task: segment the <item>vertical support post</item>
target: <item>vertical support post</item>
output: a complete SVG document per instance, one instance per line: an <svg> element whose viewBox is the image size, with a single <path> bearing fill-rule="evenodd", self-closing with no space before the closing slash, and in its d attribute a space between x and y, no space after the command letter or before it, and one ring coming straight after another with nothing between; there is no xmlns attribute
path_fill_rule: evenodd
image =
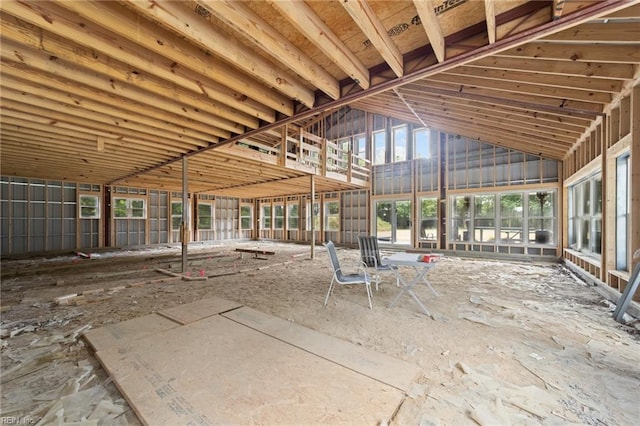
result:
<svg viewBox="0 0 640 426"><path fill-rule="evenodd" d="M315 177L312 173L310 176L310 181L311 203L310 201L311 217L310 225L311 233L311 247L310 258L314 260L315 254L315 218L314 213L315 191Z"/></svg>
<svg viewBox="0 0 640 426"><path fill-rule="evenodd" d="M188 252L189 226L189 214L188 185L188 160L186 156L183 156L182 161L182 218L181 231L182 253L182 272L183 274L187 272L188 260Z"/></svg>

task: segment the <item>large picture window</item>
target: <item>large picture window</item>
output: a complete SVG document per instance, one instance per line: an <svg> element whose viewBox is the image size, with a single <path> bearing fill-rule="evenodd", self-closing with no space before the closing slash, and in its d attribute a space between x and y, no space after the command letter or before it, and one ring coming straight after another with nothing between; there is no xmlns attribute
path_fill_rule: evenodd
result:
<svg viewBox="0 0 640 426"><path fill-rule="evenodd" d="M479 243L524 244L553 244L557 221L556 212L556 190L544 190L533 192L509 192L493 194L463 195L456 195L451 198L451 233L449 237L449 241L461 241Z"/></svg>
<svg viewBox="0 0 640 426"><path fill-rule="evenodd" d="M142 219L146 218L146 203L144 199L130 198L114 198L113 206L114 218L119 219Z"/></svg>

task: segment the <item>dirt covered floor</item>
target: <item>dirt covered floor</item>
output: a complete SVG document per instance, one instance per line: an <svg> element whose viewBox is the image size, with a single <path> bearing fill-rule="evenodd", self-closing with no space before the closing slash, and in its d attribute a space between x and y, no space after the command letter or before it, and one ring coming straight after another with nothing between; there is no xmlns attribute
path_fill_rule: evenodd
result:
<svg viewBox="0 0 640 426"><path fill-rule="evenodd" d="M157 271L180 271L180 252L178 247L102 252L88 258L74 255L2 262L1 375L2 389L0 424L29 424L136 425L140 423L80 337L84 331L213 296L227 299L420 366L421 372L393 419L380 419L380 424L405 425L534 425L541 424L636 425L640 416L640 326L635 319L623 326L612 319L612 305L560 265L510 262L445 257L427 275L440 297L435 297L424 284L415 290L434 317L425 316L414 301L405 295L392 309L387 307L399 291L392 275L383 275L379 291L374 290L373 309L369 310L364 287L337 287L325 308L322 304L332 275L324 248L317 247L315 259L309 259L309 246L263 242L190 247L189 276L202 279L186 281ZM338 249L340 260L347 269L358 262L358 250ZM274 251L261 259L234 251L239 247Z"/></svg>

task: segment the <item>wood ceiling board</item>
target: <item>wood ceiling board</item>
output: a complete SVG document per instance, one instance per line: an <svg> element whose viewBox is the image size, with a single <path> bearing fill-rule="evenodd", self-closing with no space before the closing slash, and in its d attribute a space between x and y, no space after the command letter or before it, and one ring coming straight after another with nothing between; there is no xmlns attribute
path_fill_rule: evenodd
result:
<svg viewBox="0 0 640 426"><path fill-rule="evenodd" d="M479 78L471 76L443 73L438 75L430 77L429 82L438 82L482 89L488 89L492 91L500 97L503 97L503 93L512 93L524 95L541 96L539 97L573 100L606 105L612 101L612 93L600 92L570 88L549 86L549 85L524 82L505 81L500 79L490 78Z"/></svg>
<svg viewBox="0 0 640 426"><path fill-rule="evenodd" d="M276 116L272 110L250 99L241 100L238 94L217 83L200 78L195 81L186 78L175 71L177 67L169 60L151 52L146 54L153 57L144 59L150 66L144 66L140 50L128 52L125 43L120 44L121 48L118 52L117 60L110 56L97 52L95 46L86 47L17 19L18 18L4 17L0 20L3 38L7 38L36 50L40 50L49 55L68 62L72 62L82 68L108 76L112 79L160 94L205 110L215 106L221 117L244 123L248 126L256 126L257 118L273 122ZM255 122L247 117L254 117ZM110 43L117 43L115 39ZM215 99L210 96L215 94Z"/></svg>
<svg viewBox="0 0 640 426"><path fill-rule="evenodd" d="M618 94L622 89L623 81L621 80L603 79L591 77L586 77L571 75L557 75L542 73L519 71L464 66L456 68L440 75L453 75L466 77L483 78L496 80L544 85L550 87L570 88L574 90L606 92Z"/></svg>
<svg viewBox="0 0 640 426"><path fill-rule="evenodd" d="M547 36L542 40L546 41L563 42L574 44L577 43L594 43L617 44L631 43L637 44L640 39L640 21L632 22L617 22L610 20L606 23L602 22L585 24Z"/></svg>
<svg viewBox="0 0 640 426"><path fill-rule="evenodd" d="M239 303L215 297L209 298L163 310L157 313L160 315L182 325L185 325L215 315L219 314L242 307Z"/></svg>
<svg viewBox="0 0 640 426"><path fill-rule="evenodd" d="M156 110L146 108L141 104L133 102L123 103L121 99L112 96L100 97L93 91L80 87L72 88L61 82L56 89L56 80L50 79L44 74L25 75L26 79L18 78L22 73L18 70L10 69L3 64L2 73L0 73L0 85L3 89L8 87L19 91L27 97L33 96L76 107L103 115L114 116L121 120L127 120L193 138L210 142L215 142L219 139L211 133L212 129L210 126L204 126L199 123ZM40 84L44 79L47 84ZM153 116L145 115L145 113L154 115ZM61 86L66 90L60 90Z"/></svg>
<svg viewBox="0 0 640 426"><path fill-rule="evenodd" d="M436 108L467 111L471 114L485 114L501 118L511 119L547 127L551 129L556 129L577 134L583 134L585 128L591 124L591 120L578 118L569 117L561 114L545 113L512 107L504 106L489 102L477 101L439 95L433 95L425 93L417 102L426 104Z"/></svg>
<svg viewBox="0 0 640 426"><path fill-rule="evenodd" d="M107 351L133 341L137 341L146 337L155 335L161 332L175 328L180 326L180 324L157 314L151 314L119 323L106 325L96 329L89 330L83 334L84 338L96 352L101 351Z"/></svg>
<svg viewBox="0 0 640 426"><path fill-rule="evenodd" d="M493 68L500 70L510 70L524 72L533 72L553 75L586 77L603 79L624 80L631 80L634 75L634 65L628 64L618 64L596 63L572 62L531 58L516 58L497 55L470 62L466 67Z"/></svg>
<svg viewBox="0 0 640 426"><path fill-rule="evenodd" d="M199 147L208 145L208 141L169 131L142 123L137 123L129 119L124 119L78 107L34 96L26 93L13 90L2 86L3 97L0 101L4 108L8 108L24 112L37 111L40 116L57 117L64 120L78 124L91 124L104 131L125 134L129 134L138 138L150 138L156 141L172 141L180 144L183 149L188 146Z"/></svg>
<svg viewBox="0 0 640 426"><path fill-rule="evenodd" d="M548 42L542 40L528 43L524 45L501 52L501 56L520 58L530 58L593 63L628 64L636 64L640 63L640 41L632 44L605 44L605 43L590 45Z"/></svg>
<svg viewBox="0 0 640 426"><path fill-rule="evenodd" d="M243 307L223 314L224 317L275 338L284 342L365 375L380 382L406 392L417 376L420 370L416 365L372 351L361 346L357 346L345 341L279 318L269 315L248 307Z"/></svg>
<svg viewBox="0 0 640 426"><path fill-rule="evenodd" d="M198 424L202 425L225 424L299 424L342 423L375 424L389 421L403 398L403 392L313 354L302 350L221 316L214 316L118 347L97 352L97 356L133 409L144 424Z"/></svg>

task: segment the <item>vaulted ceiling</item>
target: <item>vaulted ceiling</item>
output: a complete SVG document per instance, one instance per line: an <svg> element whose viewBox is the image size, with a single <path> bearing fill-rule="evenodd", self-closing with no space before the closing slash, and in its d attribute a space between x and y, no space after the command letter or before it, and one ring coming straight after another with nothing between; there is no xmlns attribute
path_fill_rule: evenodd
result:
<svg viewBox="0 0 640 426"><path fill-rule="evenodd" d="M248 1L214 0L31 1L1 0L0 135L2 139L1 168L4 175L177 189L181 188L181 158L188 155L191 190L252 197L304 192L309 183L306 173L235 155L228 147L242 139L277 139L282 125L302 126L339 107L350 107L561 160L614 101L639 79L640 49L640 6L638 1L414 0L376 1L372 0ZM317 190L345 189L350 186L319 179Z"/></svg>

